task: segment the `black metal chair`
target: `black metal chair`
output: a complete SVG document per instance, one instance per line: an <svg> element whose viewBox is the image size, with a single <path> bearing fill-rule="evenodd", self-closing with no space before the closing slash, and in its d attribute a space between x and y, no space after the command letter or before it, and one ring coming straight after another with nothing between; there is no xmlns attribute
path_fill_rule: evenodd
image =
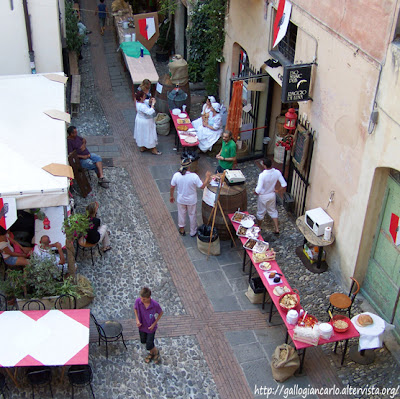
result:
<svg viewBox="0 0 400 399"><path fill-rule="evenodd" d="M0 311L7 311L7 301L6 297L2 294L0 294Z"/></svg>
<svg viewBox="0 0 400 399"><path fill-rule="evenodd" d="M95 244L91 244L86 242L84 238L85 237L80 237L76 242L76 247L75 260L77 260L79 249L81 249L83 253L87 250L89 250L91 255L92 265L93 266L94 266L93 253L93 249L97 248L98 252L102 258L102 254L100 250L99 242Z"/></svg>
<svg viewBox="0 0 400 399"><path fill-rule="evenodd" d="M27 369L27 377L32 389L32 399L34 399L34 387L36 386L40 386L49 385L51 396L53 399L52 385L51 387L52 376L50 367L44 367L41 366L37 367L31 367Z"/></svg>
<svg viewBox="0 0 400 399"><path fill-rule="evenodd" d="M123 336L123 327L119 322L110 320L111 321L106 321L101 324L98 323L94 315L92 313L91 316L96 326L98 333L99 337L98 341L99 347L102 340L106 343L106 358L108 358L108 342L112 342L117 341L120 337L126 349L127 349Z"/></svg>
<svg viewBox="0 0 400 399"><path fill-rule="evenodd" d="M89 386L93 397L95 399L95 397L92 386L93 375L92 370L90 365L74 365L69 368L68 373L68 378L71 386L72 392L72 399L74 398L74 386L79 388Z"/></svg>
<svg viewBox="0 0 400 399"><path fill-rule="evenodd" d="M23 310L45 310L45 306L44 303L39 300L33 299L28 301L23 305L22 311Z"/></svg>
<svg viewBox="0 0 400 399"><path fill-rule="evenodd" d="M77 304L75 296L67 294L64 294L59 296L56 300L54 304L55 309L61 310L64 309L76 309Z"/></svg>
<svg viewBox="0 0 400 399"><path fill-rule="evenodd" d="M0 374L0 392L3 398L5 399L6 397L5 393L5 389L8 389L6 390L10 391L7 385L5 380L5 376L1 373Z"/></svg>
<svg viewBox="0 0 400 399"><path fill-rule="evenodd" d="M341 293L334 293L330 295L329 299L330 303L327 309L328 313L332 308L332 311L343 312L348 312L349 318L351 318L351 309L356 296L360 290L360 286L358 282L355 278L351 277L352 282L351 287L348 295Z"/></svg>

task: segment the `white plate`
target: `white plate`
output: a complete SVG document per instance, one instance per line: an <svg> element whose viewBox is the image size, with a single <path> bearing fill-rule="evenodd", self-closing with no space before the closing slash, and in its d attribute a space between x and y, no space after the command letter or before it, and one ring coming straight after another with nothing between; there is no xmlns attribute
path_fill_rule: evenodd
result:
<svg viewBox="0 0 400 399"><path fill-rule="evenodd" d="M174 115L178 115L181 114L181 110L177 108L176 108L172 110L172 114Z"/></svg>
<svg viewBox="0 0 400 399"><path fill-rule="evenodd" d="M264 271L267 271L271 269L271 265L270 262L266 261L259 263L259 268Z"/></svg>
<svg viewBox="0 0 400 399"><path fill-rule="evenodd" d="M194 128L189 128L188 131L191 132L196 132L196 129Z"/></svg>
<svg viewBox="0 0 400 399"><path fill-rule="evenodd" d="M272 278L269 277L269 274L273 272L278 273L274 270L264 271L264 276L266 277L269 284L270 285L275 285L282 284L282 276L278 276L281 278L279 282L274 282L274 278L277 276L275 276Z"/></svg>
<svg viewBox="0 0 400 399"><path fill-rule="evenodd" d="M187 114L185 113L179 113L178 116L180 118L186 118L187 116Z"/></svg>
<svg viewBox="0 0 400 399"><path fill-rule="evenodd" d="M185 142L193 144L197 142L197 137L186 136L184 140Z"/></svg>
<svg viewBox="0 0 400 399"><path fill-rule="evenodd" d="M245 219L247 220L242 220L241 225L246 228L249 228L253 226L254 225L254 221L250 219Z"/></svg>

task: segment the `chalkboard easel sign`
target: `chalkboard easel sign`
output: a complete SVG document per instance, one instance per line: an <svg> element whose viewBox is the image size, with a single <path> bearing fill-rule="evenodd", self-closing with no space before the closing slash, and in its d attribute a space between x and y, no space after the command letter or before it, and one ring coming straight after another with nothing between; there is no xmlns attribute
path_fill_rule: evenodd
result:
<svg viewBox="0 0 400 399"><path fill-rule="evenodd" d="M299 124L295 133L294 140L294 144L292 150L292 157L293 162L299 171L303 171L307 161L309 142L310 144L310 135L309 131Z"/></svg>

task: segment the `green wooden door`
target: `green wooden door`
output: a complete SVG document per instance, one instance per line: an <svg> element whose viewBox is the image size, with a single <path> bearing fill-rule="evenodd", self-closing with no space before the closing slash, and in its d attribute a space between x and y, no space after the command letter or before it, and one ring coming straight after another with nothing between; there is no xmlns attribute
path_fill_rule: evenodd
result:
<svg viewBox="0 0 400 399"><path fill-rule="evenodd" d="M363 285L362 292L376 310L387 322L391 322L394 313L395 314L394 323L396 327L396 334L398 339L400 336L400 304L398 298L400 286L400 245L398 245L400 232L397 226L400 214L400 184L389 175L382 208L369 261L367 273Z"/></svg>

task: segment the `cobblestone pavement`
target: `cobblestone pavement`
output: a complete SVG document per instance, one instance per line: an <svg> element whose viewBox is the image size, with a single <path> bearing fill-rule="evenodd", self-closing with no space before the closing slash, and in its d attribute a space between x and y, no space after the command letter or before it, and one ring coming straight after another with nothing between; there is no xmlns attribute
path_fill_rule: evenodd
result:
<svg viewBox="0 0 400 399"><path fill-rule="evenodd" d="M89 148L106 158L113 167L105 168L105 177L111 181L109 190L99 187L93 172L91 179L93 190L86 199L75 196L78 211L83 211L88 203L95 200L100 203L99 216L111 231L112 249L101 258L96 253L94 267L88 255L78 258L79 269L94 285L96 297L90 307L98 319L114 318L122 322L128 350L119 342L110 345L109 359L105 360L105 347L96 345L96 332L91 331L90 362L94 371L93 387L97 398L237 398L266 397L254 395L255 385L273 388L341 387L348 384L356 388L374 384L380 387L394 387L400 383L397 364L385 347L376 351L376 361L368 366L360 366L346 358L344 367L340 367L340 355L333 355L331 346L307 349L305 375L291 378L283 384L277 384L272 377L270 367L271 356L276 346L284 342L286 332L275 317L269 326L260 305L252 305L244 295L248 285L248 271L242 273L242 250L231 248L228 242L221 242L222 255L208 259L197 250L196 239L178 236L176 225L176 205L168 203L169 180L179 165L179 157L173 150L173 135L159 138L159 148L164 152L160 158L147 153L139 154L132 138L135 113L129 83L129 76L121 66L112 27L108 27L103 38L99 34L96 18L90 12L82 12L84 22L93 33L90 37L90 45L84 47L80 68L82 76L81 112L72 122L88 140ZM335 274L330 270L322 274L313 274L305 268L293 250L304 240L296 227L292 216L279 206L281 235L277 239L272 233L272 222L266 218L263 236L277 252L277 260L291 285L299 290L302 304L313 314L323 321L330 293L343 290L337 283ZM132 311L133 303L141 286L150 284L154 297L163 306L165 313L160 323L155 341L162 354L162 365L144 364L145 351L139 342ZM248 210L254 214L256 209L255 188L259 170L254 162L239 164L247 178ZM66 378L61 382L57 373L54 382L55 398L68 398L70 393ZM30 398L29 387L24 379L19 391L8 381L13 398ZM202 155L200 161L200 177L208 170L215 170L216 160ZM354 314L362 310L364 301L360 295L356 299ZM81 0L81 8L93 10L96 4L88 0ZM358 394L357 398L380 398L389 396ZM79 398L89 397L89 392L84 389L75 396ZM36 397L50 397L45 387ZM161 75L166 66L155 64ZM287 395L291 398L300 398L299 392ZM355 347L359 341L351 339L350 345ZM327 399L334 395L318 396ZM193 109L199 109L198 102Z"/></svg>

